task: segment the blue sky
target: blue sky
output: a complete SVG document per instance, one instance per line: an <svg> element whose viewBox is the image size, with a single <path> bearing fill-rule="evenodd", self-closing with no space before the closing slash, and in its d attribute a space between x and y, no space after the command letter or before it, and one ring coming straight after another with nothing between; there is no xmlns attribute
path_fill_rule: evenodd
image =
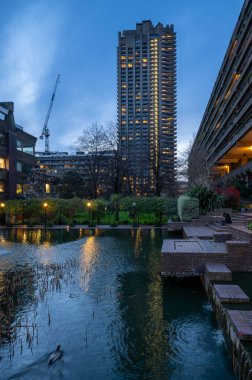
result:
<svg viewBox="0 0 252 380"><path fill-rule="evenodd" d="M15 121L24 127L26 131L39 137L43 126L57 74L61 74L61 81L59 85L48 126L51 132L50 148L54 150L68 150L84 128L95 122L101 123L111 120L116 120L116 51L119 30L134 29L136 23L149 18L155 24L160 21L164 24L174 24L177 35L178 115L178 151L184 148L198 128L216 78L243 3L243 0L123 0L45 0L41 1L33 0L0 0L1 17L0 30L0 101L13 101L15 105ZM38 139L37 150L44 149L44 142Z"/></svg>

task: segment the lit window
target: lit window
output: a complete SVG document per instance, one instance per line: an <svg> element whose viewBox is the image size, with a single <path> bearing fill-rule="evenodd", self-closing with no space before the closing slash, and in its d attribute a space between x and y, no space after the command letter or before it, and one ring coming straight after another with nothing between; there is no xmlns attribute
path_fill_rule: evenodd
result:
<svg viewBox="0 0 252 380"><path fill-rule="evenodd" d="M5 190L5 182L4 181L0 181L0 193L3 193Z"/></svg>
<svg viewBox="0 0 252 380"><path fill-rule="evenodd" d="M0 169L5 169L6 168L5 163L5 158L0 158Z"/></svg>
<svg viewBox="0 0 252 380"><path fill-rule="evenodd" d="M23 189L22 184L17 184L16 187L16 193L19 194L23 193Z"/></svg>
<svg viewBox="0 0 252 380"><path fill-rule="evenodd" d="M45 185L45 189L46 193L50 193L50 189L51 191L50 187L51 188L49 183L46 183Z"/></svg>

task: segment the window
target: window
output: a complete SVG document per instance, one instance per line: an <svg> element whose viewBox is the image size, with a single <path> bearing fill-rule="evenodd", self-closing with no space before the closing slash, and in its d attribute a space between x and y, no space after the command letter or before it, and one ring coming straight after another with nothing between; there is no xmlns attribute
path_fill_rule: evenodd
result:
<svg viewBox="0 0 252 380"><path fill-rule="evenodd" d="M18 162L16 162L16 168L17 172L22 172L22 163Z"/></svg>
<svg viewBox="0 0 252 380"><path fill-rule="evenodd" d="M26 146L28 147L23 147L23 152L27 153L28 154L34 155L34 148L31 146Z"/></svg>
<svg viewBox="0 0 252 380"><path fill-rule="evenodd" d="M22 144L20 140L17 140L17 150L22 151Z"/></svg>
<svg viewBox="0 0 252 380"><path fill-rule="evenodd" d="M0 193L1 193L5 192L5 182L4 181L0 181Z"/></svg>
<svg viewBox="0 0 252 380"><path fill-rule="evenodd" d="M45 185L45 189L46 193L50 193L51 189L51 187L49 183L46 183Z"/></svg>
<svg viewBox="0 0 252 380"><path fill-rule="evenodd" d="M16 187L16 193L18 194L22 194L23 192L22 184L17 184Z"/></svg>
<svg viewBox="0 0 252 380"><path fill-rule="evenodd" d="M5 145L6 143L5 134L1 132L0 133L0 145Z"/></svg>
<svg viewBox="0 0 252 380"><path fill-rule="evenodd" d="M6 165L5 158L0 157L0 169L5 169L6 167Z"/></svg>

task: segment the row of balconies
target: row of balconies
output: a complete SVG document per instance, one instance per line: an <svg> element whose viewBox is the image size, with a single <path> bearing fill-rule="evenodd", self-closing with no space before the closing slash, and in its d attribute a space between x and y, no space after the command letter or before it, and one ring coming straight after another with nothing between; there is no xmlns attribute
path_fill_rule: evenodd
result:
<svg viewBox="0 0 252 380"><path fill-rule="evenodd" d="M219 116L216 120L215 125L219 123L221 124L220 128L216 130L212 130L210 134L208 131L209 136L206 138L204 135L204 139L205 145L212 135L215 140L217 137L220 138L220 134L224 131L224 126L228 123L231 127L228 129L232 128L232 123L236 123L238 121L237 117L237 112L235 112L236 109L239 110L239 115L241 115L241 112L248 103L251 97L250 92L251 94L251 91L249 87L251 86L251 78L249 82L247 82L247 86L243 86L243 91L241 92L236 92L230 95L230 102L232 99L232 103L229 103L228 113L227 111L225 114L226 105L225 107L219 115ZM247 101L244 101L243 104L239 104L239 101L244 94L246 92L247 92L249 96L247 97ZM227 131L226 129L225 127L225 131ZM206 132L204 133L207 133L207 129Z"/></svg>
<svg viewBox="0 0 252 380"><path fill-rule="evenodd" d="M245 64L249 64L250 60L249 57L252 54L246 51L246 47L248 47L250 43L249 42L251 38L251 34L247 33L246 40L246 46L243 45L242 52L239 56L237 55L230 61L228 66L224 58L224 62L222 65L222 70L219 74L215 87L213 91L206 111L201 124L200 128L207 128L207 126L210 122L211 113L215 110L213 105L218 97L219 99L224 92L227 84L230 80L230 79L234 72L233 68L235 64L237 68L239 67L239 73L242 73ZM241 40L236 49L241 48ZM247 56L245 60L243 58L246 52ZM239 66L242 60L244 61L242 66ZM211 110L211 112L208 111Z"/></svg>

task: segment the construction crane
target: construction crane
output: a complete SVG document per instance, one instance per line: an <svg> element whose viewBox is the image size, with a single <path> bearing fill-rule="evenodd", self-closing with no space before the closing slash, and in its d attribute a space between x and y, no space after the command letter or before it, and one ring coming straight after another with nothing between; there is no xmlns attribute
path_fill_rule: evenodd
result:
<svg viewBox="0 0 252 380"><path fill-rule="evenodd" d="M45 120L41 136L40 135L40 139L46 138L45 139L45 153L49 153L49 140L50 132L48 128L48 123L55 96L58 84L59 84L60 80L60 75L58 75L56 79L56 80L52 96L49 106L49 107Z"/></svg>

